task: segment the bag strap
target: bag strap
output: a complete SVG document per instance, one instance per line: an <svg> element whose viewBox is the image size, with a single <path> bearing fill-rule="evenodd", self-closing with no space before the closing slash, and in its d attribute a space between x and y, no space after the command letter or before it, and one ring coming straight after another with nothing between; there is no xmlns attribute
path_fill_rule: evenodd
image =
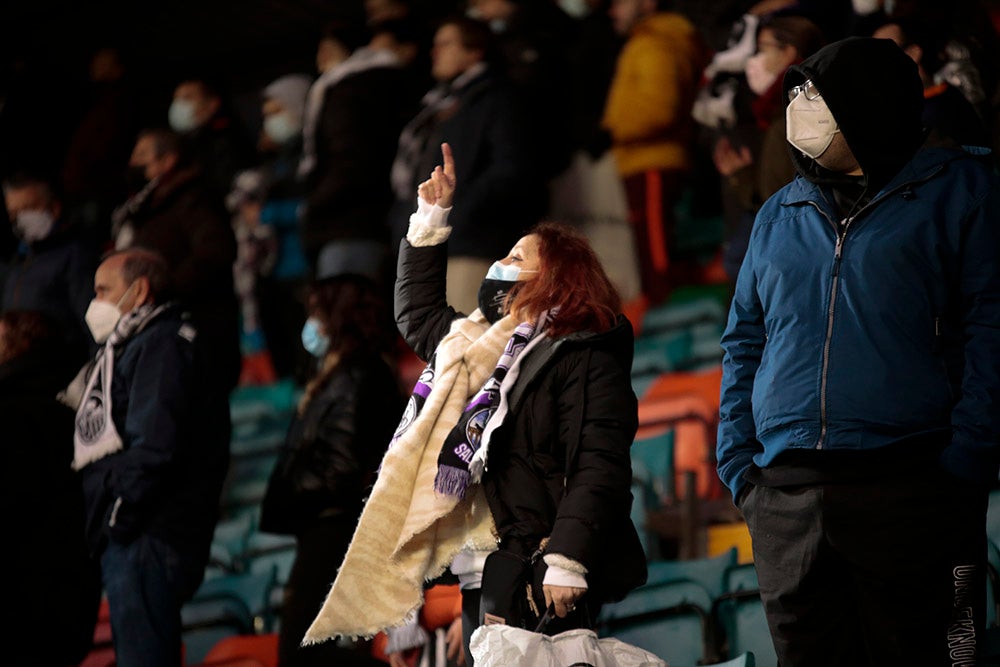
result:
<svg viewBox="0 0 1000 667"><path fill-rule="evenodd" d="M556 617L554 604L550 604L540 619L534 631L536 633L542 633L552 620ZM586 620L586 629L594 631L593 624L589 613L589 609L585 600L582 604L581 612Z"/></svg>

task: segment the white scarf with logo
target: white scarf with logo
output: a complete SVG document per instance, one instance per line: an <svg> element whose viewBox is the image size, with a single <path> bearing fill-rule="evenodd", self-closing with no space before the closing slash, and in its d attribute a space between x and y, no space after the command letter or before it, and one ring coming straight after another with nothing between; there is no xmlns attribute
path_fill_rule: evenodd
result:
<svg viewBox="0 0 1000 667"><path fill-rule="evenodd" d="M123 449L124 445L112 419L112 382L116 348L143 329L167 307L146 304L121 317L107 341L90 365L89 376L77 410L75 420L73 469L78 470L91 463Z"/></svg>

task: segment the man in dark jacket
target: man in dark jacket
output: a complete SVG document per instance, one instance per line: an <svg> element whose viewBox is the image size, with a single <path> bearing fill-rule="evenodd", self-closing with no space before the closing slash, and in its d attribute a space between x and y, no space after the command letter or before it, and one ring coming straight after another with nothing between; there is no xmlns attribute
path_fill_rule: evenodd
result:
<svg viewBox="0 0 1000 667"><path fill-rule="evenodd" d="M762 596L780 665L975 664L976 642L984 621L986 491L997 480L1000 402L1000 274L995 270L1000 246L1000 186L982 162L960 150L921 149L922 86L915 64L889 40L849 39L824 48L786 73L788 135L799 176L767 201L757 216L723 339L725 351L717 466L749 525Z"/></svg>
<svg viewBox="0 0 1000 667"><path fill-rule="evenodd" d="M83 319L92 293L92 276L97 263L96 248L82 238L77 229L65 221L61 203L50 184L39 178L26 176L13 179L4 184L5 203L14 231L20 242L9 271L0 302L0 312L14 309L40 311L55 324L78 363L82 363L93 343Z"/></svg>
<svg viewBox="0 0 1000 667"><path fill-rule="evenodd" d="M432 73L438 85L424 96L422 110L404 127L392 172L392 184L396 199L391 216L395 243L403 237L414 205L413 195L419 183L425 180L440 160L440 147L443 141L454 147L457 179L465 185L456 194L449 248L447 287L448 303L464 313L476 309L478 287L492 260L505 254L525 229L538 220L539 191L543 181L532 176L538 173L529 159L511 90L499 82L487 61L492 38L486 25L463 17L444 22L434 37Z"/></svg>
<svg viewBox="0 0 1000 667"><path fill-rule="evenodd" d="M168 111L168 121L171 128L180 135L193 162L201 168L207 187L220 199L229 192L236 174L251 162L253 153L252 146L233 117L225 110L221 93L210 83L204 79L192 78L179 83Z"/></svg>
<svg viewBox="0 0 1000 667"><path fill-rule="evenodd" d="M109 603L117 663L121 666L171 666L181 664L181 606L198 588L206 565L228 458L228 442L218 436L228 425L228 403L206 382L202 351L194 343L197 333L176 304L166 301L170 271L162 258L147 250L129 250L107 258L95 272L95 296L87 316L94 338L104 345L85 377L81 394L77 384L66 400L78 404L75 426L73 467L80 471L86 508L87 536L93 553L100 556L103 581Z"/></svg>
<svg viewBox="0 0 1000 667"><path fill-rule="evenodd" d="M190 162L177 136L166 130L151 130L140 133L129 166L143 177L147 184L115 212L115 245L118 250L134 247L146 248L161 254L168 263L175 297L189 309L199 332L200 344L208 350L214 369L210 377L220 392L227 393L237 384L240 366L238 306L233 285L232 267L236 257L235 237L221 202L206 188L198 166Z"/></svg>
<svg viewBox="0 0 1000 667"><path fill-rule="evenodd" d="M366 45L358 45L360 32L348 27L330 28L321 43L320 55L327 51L339 52L331 44L339 45L340 57L333 61L317 58L324 69L310 91L307 104L304 133L304 153L299 172L308 184L302 238L307 257L317 276L348 272L380 274L386 270L389 238L386 218L391 200L389 173L399 133L417 101L412 94L403 41L384 30Z"/></svg>

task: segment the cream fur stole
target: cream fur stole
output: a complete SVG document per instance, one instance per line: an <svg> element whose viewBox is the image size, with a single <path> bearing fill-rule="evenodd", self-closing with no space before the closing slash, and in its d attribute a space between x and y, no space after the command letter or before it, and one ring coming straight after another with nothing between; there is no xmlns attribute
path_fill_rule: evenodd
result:
<svg viewBox="0 0 1000 667"><path fill-rule="evenodd" d="M434 386L417 419L384 456L379 475L333 586L322 608L306 634L302 644L318 643L339 636L371 636L386 628L402 625L410 612L422 604L423 583L440 575L463 548L491 550L496 546L496 531L481 486L471 487L464 500L434 493L438 457L445 438L455 425L467 403L489 378L518 323L509 315L490 327L478 309L469 318L456 320L437 348Z"/></svg>

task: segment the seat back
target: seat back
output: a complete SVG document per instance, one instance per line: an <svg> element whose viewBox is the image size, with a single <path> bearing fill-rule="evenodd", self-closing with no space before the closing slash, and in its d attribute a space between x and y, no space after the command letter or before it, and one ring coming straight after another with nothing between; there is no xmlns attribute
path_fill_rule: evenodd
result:
<svg viewBox="0 0 1000 667"><path fill-rule="evenodd" d="M652 652L664 659L673 667L697 664L714 655L711 626L708 613L711 603L710 596L699 583L691 581L673 581L668 583L644 586L632 591L623 601L603 606L598 619L599 635L614 637Z"/></svg>
<svg viewBox="0 0 1000 667"><path fill-rule="evenodd" d="M674 469L674 430L667 430L659 435L649 438L634 441L631 448L633 478L641 482L646 493L646 504L654 507L658 507L673 500L675 496Z"/></svg>
<svg viewBox="0 0 1000 667"><path fill-rule="evenodd" d="M706 667L755 667L755 658L754 654L748 652L734 658L725 662L708 665Z"/></svg>
<svg viewBox="0 0 1000 667"><path fill-rule="evenodd" d="M724 635L724 644L729 655L737 655L748 652L753 653L757 667L777 667L777 658L770 634L762 602L757 591L742 591L737 593L730 593L717 600L714 612L715 617Z"/></svg>
<svg viewBox="0 0 1000 667"><path fill-rule="evenodd" d="M231 662L238 660L252 660L261 667L278 667L278 636L275 632L262 635L237 636L225 638L212 647L205 656L204 667L212 666L243 667L241 663Z"/></svg>
<svg viewBox="0 0 1000 667"><path fill-rule="evenodd" d="M702 585L713 600L726 592L725 583L726 572L737 565L737 550L734 548L714 558L687 560L654 561L648 564L647 585L682 580L694 581Z"/></svg>

